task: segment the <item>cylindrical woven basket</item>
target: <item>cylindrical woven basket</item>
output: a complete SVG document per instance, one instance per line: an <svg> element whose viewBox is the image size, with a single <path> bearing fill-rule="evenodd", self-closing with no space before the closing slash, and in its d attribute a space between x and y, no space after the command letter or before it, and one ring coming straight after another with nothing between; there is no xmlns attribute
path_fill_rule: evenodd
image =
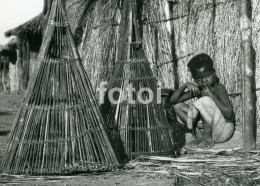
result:
<svg viewBox="0 0 260 186"><path fill-rule="evenodd" d="M117 103L111 103L111 95L106 95L105 104L101 107L104 118L106 122L106 127L109 131L111 142L116 152L122 161L127 161L143 155L167 155L174 153L174 141L172 135L173 131L167 120L165 111L160 101L161 97L157 79L153 75L149 62L146 58L142 48L136 48L136 44L132 45L131 60L127 61L117 61L113 74L109 82L108 93L116 87L118 91L113 94L112 100L117 100ZM135 90L129 93L129 84Z"/></svg>

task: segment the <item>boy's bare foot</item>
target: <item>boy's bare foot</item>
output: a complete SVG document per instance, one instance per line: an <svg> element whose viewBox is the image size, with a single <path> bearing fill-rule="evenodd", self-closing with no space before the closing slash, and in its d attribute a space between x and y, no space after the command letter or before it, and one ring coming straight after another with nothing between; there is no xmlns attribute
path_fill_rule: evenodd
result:
<svg viewBox="0 0 260 186"><path fill-rule="evenodd" d="M197 138L193 140L186 145L190 146L197 146L202 142L202 138Z"/></svg>
<svg viewBox="0 0 260 186"><path fill-rule="evenodd" d="M198 146L198 148L205 149L210 149L216 144L212 141L203 140Z"/></svg>

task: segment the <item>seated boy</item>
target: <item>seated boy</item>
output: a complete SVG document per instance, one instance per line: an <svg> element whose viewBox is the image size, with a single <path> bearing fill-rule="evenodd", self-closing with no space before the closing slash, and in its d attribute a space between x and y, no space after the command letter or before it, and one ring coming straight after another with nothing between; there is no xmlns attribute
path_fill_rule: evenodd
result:
<svg viewBox="0 0 260 186"><path fill-rule="evenodd" d="M186 124L189 129L196 131L196 123L201 119L203 126L203 130L202 135L197 137L193 142L194 145L198 145L199 148L204 148L208 149L213 147L215 143L222 143L228 141L233 135L235 128L235 115L226 89L223 85L218 83L218 79L215 72L212 59L206 54L199 54L191 59L188 64L188 67L196 84L190 83L192 82L187 82L174 92L170 99L170 103L174 104L174 109L177 115L184 124ZM189 105L183 102L193 98L199 98L195 101Z"/></svg>

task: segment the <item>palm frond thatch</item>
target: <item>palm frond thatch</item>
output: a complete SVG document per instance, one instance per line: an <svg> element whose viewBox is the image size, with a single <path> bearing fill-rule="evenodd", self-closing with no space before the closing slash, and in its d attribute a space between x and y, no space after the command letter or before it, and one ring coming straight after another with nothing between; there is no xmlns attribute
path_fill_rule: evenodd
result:
<svg viewBox="0 0 260 186"><path fill-rule="evenodd" d="M35 34L36 35L42 32L42 27L43 23L42 14L39 14L39 15L27 22L26 23L19 26L13 29L6 31L5 34L6 37L17 36L19 38L33 38Z"/></svg>

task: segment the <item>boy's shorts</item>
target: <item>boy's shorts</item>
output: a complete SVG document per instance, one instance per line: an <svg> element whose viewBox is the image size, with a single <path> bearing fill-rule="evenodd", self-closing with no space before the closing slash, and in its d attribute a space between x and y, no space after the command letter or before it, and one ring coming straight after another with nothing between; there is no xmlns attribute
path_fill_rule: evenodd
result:
<svg viewBox="0 0 260 186"><path fill-rule="evenodd" d="M211 97L205 96L201 98L192 103L191 107L193 106L198 110L200 114L207 123L212 124L212 138L215 143L222 143L227 141L233 136L235 129L235 125L231 122L227 122L219 109Z"/></svg>

